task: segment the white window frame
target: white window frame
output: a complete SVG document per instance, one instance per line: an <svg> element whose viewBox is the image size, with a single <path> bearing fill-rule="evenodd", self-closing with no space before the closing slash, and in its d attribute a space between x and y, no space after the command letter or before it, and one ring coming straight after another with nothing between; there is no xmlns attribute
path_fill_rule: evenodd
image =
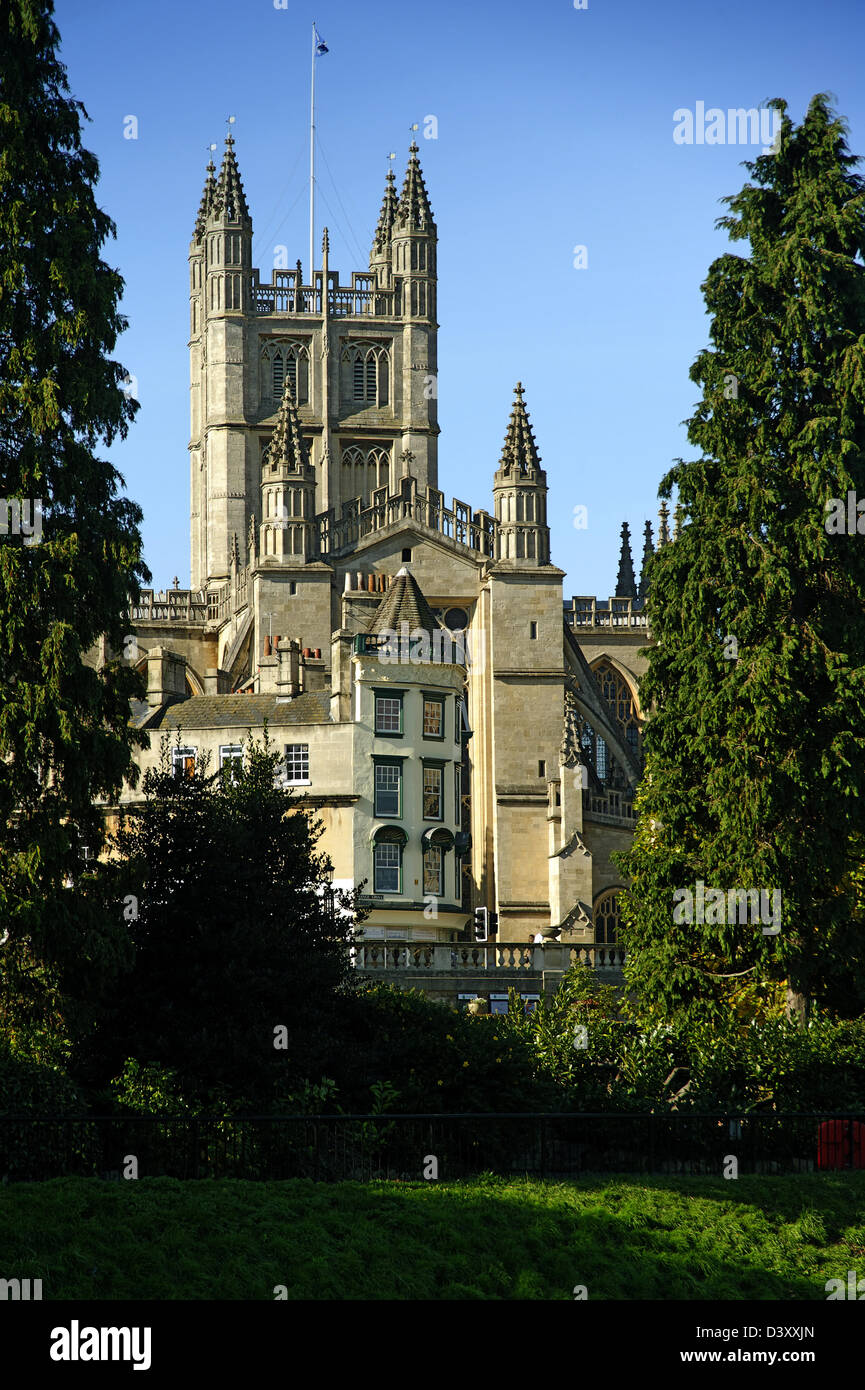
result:
<svg viewBox="0 0 865 1390"><path fill-rule="evenodd" d="M240 760L242 766L243 756L243 746L240 744L219 745L219 766L221 774L226 766ZM232 774L231 780L232 782L236 779Z"/></svg>
<svg viewBox="0 0 865 1390"><path fill-rule="evenodd" d="M400 896L402 885L403 861L403 846L395 840L381 840L374 845L373 860L373 887L376 894L387 896ZM387 864L379 865L378 860L379 850L392 848L396 854L395 862ZM392 873L396 872L396 887L380 887L378 873Z"/></svg>
<svg viewBox="0 0 865 1390"><path fill-rule="evenodd" d="M192 773L194 773L197 756L197 746L172 747L172 774L176 777L183 775L191 775L186 767L187 760L191 758L193 763Z"/></svg>
<svg viewBox="0 0 865 1390"><path fill-rule="evenodd" d="M309 744L298 743L284 745L284 759L283 764L285 775L285 785L289 786L304 785L311 785L311 780L309 774L310 757L309 752ZM300 750L299 757L299 764L302 771L305 765L306 776L292 776L291 773L296 761L293 755L290 762L290 750Z"/></svg>

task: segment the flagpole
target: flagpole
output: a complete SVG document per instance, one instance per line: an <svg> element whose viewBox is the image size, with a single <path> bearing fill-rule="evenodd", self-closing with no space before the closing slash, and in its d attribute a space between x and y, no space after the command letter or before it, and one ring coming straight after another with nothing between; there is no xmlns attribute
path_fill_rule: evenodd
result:
<svg viewBox="0 0 865 1390"><path fill-rule="evenodd" d="M314 239L314 107L316 27L313 22L312 37L311 70L310 138L310 198L308 282L311 287L314 283L313 267Z"/></svg>

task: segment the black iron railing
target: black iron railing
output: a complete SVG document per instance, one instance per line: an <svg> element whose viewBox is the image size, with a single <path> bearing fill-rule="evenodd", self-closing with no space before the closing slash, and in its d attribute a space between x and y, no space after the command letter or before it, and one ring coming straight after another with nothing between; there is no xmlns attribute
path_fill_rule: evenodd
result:
<svg viewBox="0 0 865 1390"><path fill-rule="evenodd" d="M704 1174L789 1173L865 1167L865 1113L708 1114L678 1113L339 1115L267 1117L51 1117L0 1116L0 1181L38 1180L61 1176L282 1179L300 1177L322 1180L419 1179L427 1175L453 1181L486 1172L561 1179L588 1173Z"/></svg>

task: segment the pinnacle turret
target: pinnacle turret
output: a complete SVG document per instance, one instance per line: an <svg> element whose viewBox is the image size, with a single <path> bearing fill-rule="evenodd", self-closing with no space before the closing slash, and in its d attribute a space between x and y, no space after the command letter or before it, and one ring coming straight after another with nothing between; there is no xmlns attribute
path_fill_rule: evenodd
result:
<svg viewBox="0 0 865 1390"><path fill-rule="evenodd" d="M648 592L649 586L648 578L650 563L654 555L651 523L647 520L644 527L644 542L639 589L639 598L645 598Z"/></svg>
<svg viewBox="0 0 865 1390"><path fill-rule="evenodd" d="M194 231L194 238L199 242L204 232L206 221L212 210L216 194L217 186L215 175L215 166L211 157L206 170L206 177L201 200L196 219Z"/></svg>
<svg viewBox="0 0 865 1390"><path fill-rule="evenodd" d="M263 465L283 464L288 472L304 473L309 466L308 453L301 432L297 409L292 396L289 382L286 381L284 388L273 435L262 460Z"/></svg>
<svg viewBox="0 0 865 1390"><path fill-rule="evenodd" d="M505 474L510 474L515 471L520 477L539 472L540 459L523 397L522 383L518 382L515 388L515 397L508 425L500 462L500 470Z"/></svg>
<svg viewBox="0 0 865 1390"><path fill-rule="evenodd" d="M401 194L396 210L396 225L401 230L420 230L435 233L435 225L419 161L417 157L419 151L416 143L412 141L409 161Z"/></svg>
<svg viewBox="0 0 865 1390"><path fill-rule="evenodd" d="M628 523L624 522L621 529L621 544L618 574L616 583L615 596L637 598L637 589L633 566L630 542L630 533Z"/></svg>
<svg viewBox="0 0 865 1390"><path fill-rule="evenodd" d="M670 543L669 518L669 509L666 501L663 499L659 511L658 550Z"/></svg>
<svg viewBox="0 0 865 1390"><path fill-rule="evenodd" d="M230 221L251 221L234 151L234 139L229 131L225 141L225 150L212 205L213 213Z"/></svg>
<svg viewBox="0 0 865 1390"><path fill-rule="evenodd" d="M376 230L374 237L370 260L387 255L390 249L392 229L397 215L398 202L395 190L395 179L393 170L389 168L386 178L386 187Z"/></svg>

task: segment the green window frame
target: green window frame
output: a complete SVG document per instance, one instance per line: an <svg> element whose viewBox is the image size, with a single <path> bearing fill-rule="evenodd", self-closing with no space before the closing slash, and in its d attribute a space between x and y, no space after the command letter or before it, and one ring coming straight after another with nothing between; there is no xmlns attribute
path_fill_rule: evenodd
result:
<svg viewBox="0 0 865 1390"><path fill-rule="evenodd" d="M376 735L387 737L402 737L404 729L404 697L402 691L374 690L374 731ZM397 727L386 727L395 722Z"/></svg>
<svg viewBox="0 0 865 1390"><path fill-rule="evenodd" d="M401 819L403 812L403 788L402 759L376 758L374 760L374 815L383 819ZM395 791L397 801L392 800Z"/></svg>
<svg viewBox="0 0 865 1390"><path fill-rule="evenodd" d="M427 820L444 821L444 762L422 761L422 819Z"/></svg>
<svg viewBox="0 0 865 1390"><path fill-rule="evenodd" d="M423 854L423 896L432 895L439 897L443 897L445 893L445 853L440 845L430 844L425 847Z"/></svg>
<svg viewBox="0 0 865 1390"><path fill-rule="evenodd" d="M445 703L446 697L436 694L423 694L422 722L422 735L425 740L445 741Z"/></svg>
<svg viewBox="0 0 865 1390"><path fill-rule="evenodd" d="M373 845L373 889L374 893L401 895L403 890L402 884L403 864L403 845L394 839L382 839Z"/></svg>

